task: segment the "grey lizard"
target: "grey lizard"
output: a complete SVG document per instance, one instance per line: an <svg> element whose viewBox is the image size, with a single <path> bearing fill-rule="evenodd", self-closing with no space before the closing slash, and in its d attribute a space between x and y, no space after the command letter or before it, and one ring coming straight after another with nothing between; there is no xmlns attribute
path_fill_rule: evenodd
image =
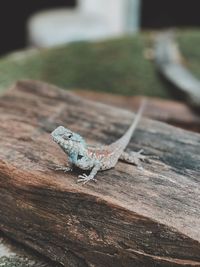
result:
<svg viewBox="0 0 200 267"><path fill-rule="evenodd" d="M62 126L57 127L51 134L53 139L69 157L70 167L59 167L55 170L62 170L65 172L72 170L73 164L83 170L91 170L89 175L83 174L79 176L78 182L83 182L84 184L91 180L96 181L95 177L98 171L107 170L113 168L117 164L118 160L122 160L140 167L140 161L145 161L145 156L141 154L142 150L135 152L128 153L124 152L141 118L142 114L145 104L145 102L143 101L132 123L128 129L123 136L113 143L109 145L99 146L96 147L88 145L83 138L78 134Z"/></svg>

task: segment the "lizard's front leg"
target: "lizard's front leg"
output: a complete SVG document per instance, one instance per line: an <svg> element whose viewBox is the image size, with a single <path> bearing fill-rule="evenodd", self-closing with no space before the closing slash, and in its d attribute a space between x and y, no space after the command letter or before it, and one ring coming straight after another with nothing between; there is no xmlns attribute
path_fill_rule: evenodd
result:
<svg viewBox="0 0 200 267"><path fill-rule="evenodd" d="M145 155L142 155L143 150L142 149L137 152L133 152L133 151L129 153L125 152L122 153L120 157L120 160L125 161L125 162L133 164L139 167L140 168L142 168L141 164L141 160L142 161L148 160L147 159Z"/></svg>
<svg viewBox="0 0 200 267"><path fill-rule="evenodd" d="M76 181L79 183L79 182L83 182L83 184L85 184L89 181L94 180L92 181L96 181L96 179L94 178L97 173L100 169L100 163L98 162L96 162L89 175L84 174L82 175L77 176L80 178Z"/></svg>
<svg viewBox="0 0 200 267"><path fill-rule="evenodd" d="M73 167L73 164L72 163L68 163L68 166L56 166L55 170L58 171L64 171L65 173L69 171L72 171Z"/></svg>

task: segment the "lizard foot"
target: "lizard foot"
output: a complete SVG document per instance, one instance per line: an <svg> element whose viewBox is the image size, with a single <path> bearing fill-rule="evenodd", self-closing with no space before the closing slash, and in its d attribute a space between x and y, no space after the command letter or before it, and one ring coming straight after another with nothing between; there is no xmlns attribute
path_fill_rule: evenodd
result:
<svg viewBox="0 0 200 267"><path fill-rule="evenodd" d="M159 157L155 155L152 155L148 156L141 154L145 151L142 149L137 152L130 152L130 156L134 158L136 165L140 165L136 163L139 163L139 161L146 162L150 163L151 159L159 159Z"/></svg>
<svg viewBox="0 0 200 267"><path fill-rule="evenodd" d="M137 152L130 152L129 157L124 160L128 162L129 163L131 163L137 166L138 169L143 170L143 168L141 164L141 162L144 162L151 163L151 159L157 159L160 157L156 156L152 156L154 155L148 156L142 154L144 150L142 149Z"/></svg>
<svg viewBox="0 0 200 267"><path fill-rule="evenodd" d="M89 175L84 174L82 175L77 176L80 178L76 181L79 183L81 183L85 184L90 181L92 181L96 182L97 181L94 177Z"/></svg>
<svg viewBox="0 0 200 267"><path fill-rule="evenodd" d="M69 171L72 171L72 168L68 167L60 166L58 166L54 169L57 171L64 171L65 173Z"/></svg>
<svg viewBox="0 0 200 267"><path fill-rule="evenodd" d="M141 164L141 162L150 162L150 161L147 156L143 155L142 152L143 154L143 149L142 149L137 152L133 152L133 151L129 153L125 152L121 155L120 159L128 163L133 164L136 166L137 166L138 169L143 170L143 168Z"/></svg>
<svg viewBox="0 0 200 267"><path fill-rule="evenodd" d="M134 151L130 152L130 156L135 160L132 161L134 161L136 165L140 165L139 162L141 161L143 162L148 160L148 159L145 155L141 154L145 151L142 149L137 152L132 152Z"/></svg>

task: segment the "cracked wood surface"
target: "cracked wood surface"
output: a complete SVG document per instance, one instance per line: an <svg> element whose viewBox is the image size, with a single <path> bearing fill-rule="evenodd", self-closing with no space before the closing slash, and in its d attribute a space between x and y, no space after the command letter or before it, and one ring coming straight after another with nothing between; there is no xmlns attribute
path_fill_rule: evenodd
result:
<svg viewBox="0 0 200 267"><path fill-rule="evenodd" d="M133 166L120 162L113 170L97 173L98 183L92 183L82 186L76 183L79 170L66 174L54 171L55 164L65 164L67 158L64 154L51 139L49 133L57 126L61 124L81 134L91 143L97 143L108 144L121 136L127 128L133 117L131 112L82 99L73 94L39 82L27 81L20 81L0 99L0 230L14 239L32 248L53 260L66 266L149 266L200 266L200 233L199 229L200 221L200 135L192 133L158 122L146 119L142 120L127 150L138 150L143 147L147 155L156 155L160 159L152 159L150 163L143 163L144 170L139 170Z"/></svg>

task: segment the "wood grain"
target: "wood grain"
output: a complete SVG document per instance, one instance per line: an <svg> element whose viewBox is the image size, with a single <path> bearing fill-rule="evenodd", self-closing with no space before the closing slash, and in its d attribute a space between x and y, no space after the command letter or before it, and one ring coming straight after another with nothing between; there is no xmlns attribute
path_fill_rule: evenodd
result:
<svg viewBox="0 0 200 267"><path fill-rule="evenodd" d="M94 102L88 101L50 85L31 81L20 81L0 99L0 230L20 242L34 249L53 260L66 266L149 266L200 266L200 233L199 229L200 221L200 135L182 130L165 124L147 119L142 120L127 150L138 150L142 147L147 155L157 155L159 159L151 159L149 163L143 163L144 170L139 170L133 166L121 162L112 170L98 173L98 183L93 183L83 186L76 183L78 170L66 174L54 171L54 165L66 163L66 157L51 139L49 133L57 126L62 124L86 137L88 142L108 144L121 136L134 116L131 112Z"/></svg>

